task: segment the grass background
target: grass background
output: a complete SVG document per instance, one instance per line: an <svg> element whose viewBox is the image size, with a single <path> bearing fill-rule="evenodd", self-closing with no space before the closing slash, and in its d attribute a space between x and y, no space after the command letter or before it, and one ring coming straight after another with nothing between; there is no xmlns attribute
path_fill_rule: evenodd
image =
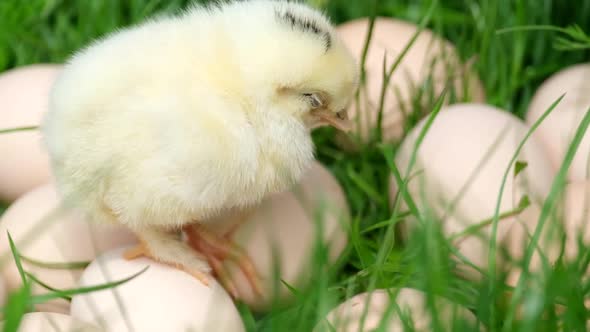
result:
<svg viewBox="0 0 590 332"><path fill-rule="evenodd" d="M584 275L588 262L588 249L583 247L576 262L565 263L543 272L543 282L535 293L525 291L523 302L536 304L535 309L520 319L512 321L515 311L508 303L512 293L503 286L503 281L499 276L478 284L457 278L452 274L448 242L441 233L436 219L430 220L425 228L417 232L409 245L401 245L386 228L365 232L369 227L384 221L395 222L391 215L400 213L390 209L387 184L391 171L386 158L395 152L396 144L387 145L383 150L375 141L354 153L346 153L335 147L333 130L315 131L314 138L318 147L318 158L331 169L345 189L353 215L353 226L350 233L351 245L339 265L333 268L325 268L325 253L320 247L314 258L314 281L309 289L301 290L294 304L263 315L254 315L244 305L240 308L249 331L310 331L329 309L344 298L373 287L386 288L409 285L427 290L429 294L439 293L470 308L490 330L519 331L554 331L560 328L566 331L584 331L588 313L583 304L584 297L590 290L590 285ZM585 32L590 32L590 0L308 0L315 6L325 9L335 23L370 15L394 17L417 23L424 19L432 7L433 11L427 26L452 42L464 60L476 57L475 67L484 85L489 103L522 117L535 90L543 80L564 67L590 60L590 39L583 34L552 31L515 31L498 35L498 30L519 26L541 25L565 28L576 23ZM189 0L27 0L0 0L0 72L14 67L41 62L62 62L73 52L96 38L122 27L139 22L156 13L173 13L188 6ZM442 330L442 325L435 322L432 330ZM563 304L566 309L556 311L556 304ZM457 325L456 330L468 330Z"/></svg>

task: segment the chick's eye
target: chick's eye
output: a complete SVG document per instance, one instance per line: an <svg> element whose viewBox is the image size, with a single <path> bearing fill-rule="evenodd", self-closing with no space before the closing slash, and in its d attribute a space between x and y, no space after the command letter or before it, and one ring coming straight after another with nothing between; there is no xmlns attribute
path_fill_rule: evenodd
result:
<svg viewBox="0 0 590 332"><path fill-rule="evenodd" d="M323 106L323 103L321 99L317 94L309 93L304 93L303 96L306 100L307 99L311 107L315 109L320 107Z"/></svg>

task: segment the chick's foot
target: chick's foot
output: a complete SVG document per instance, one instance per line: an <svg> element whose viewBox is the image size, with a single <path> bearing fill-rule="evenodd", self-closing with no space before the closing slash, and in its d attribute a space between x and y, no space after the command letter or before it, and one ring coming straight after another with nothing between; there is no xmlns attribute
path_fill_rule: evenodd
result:
<svg viewBox="0 0 590 332"><path fill-rule="evenodd" d="M252 261L245 251L237 245L227 236L218 236L200 225L190 225L183 229L187 237L188 243L191 247L206 257L213 271L221 283L234 299L238 297L238 291L226 267L223 262L227 259L237 264L237 265L246 278L252 289L257 296L262 296L262 289L260 279Z"/></svg>
<svg viewBox="0 0 590 332"><path fill-rule="evenodd" d="M145 242L140 240L140 242L135 246L124 251L123 256L126 260L131 260L139 258L144 257L151 259L159 263L170 266L177 269L181 270L187 273L195 278L201 282L206 286L209 286L209 279L206 274L199 270L191 269L186 266L169 262L162 261L162 260L152 254Z"/></svg>

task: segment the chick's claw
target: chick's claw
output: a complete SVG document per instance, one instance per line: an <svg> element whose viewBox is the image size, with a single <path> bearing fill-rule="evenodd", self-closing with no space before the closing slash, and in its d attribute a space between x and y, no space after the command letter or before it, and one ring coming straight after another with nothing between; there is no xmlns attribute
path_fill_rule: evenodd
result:
<svg viewBox="0 0 590 332"><path fill-rule="evenodd" d="M204 273L198 270L191 269L185 266L168 262L164 262L153 255L147 246L144 241L140 241L140 243L133 247L128 249L123 252L123 258L127 260L131 260L139 258L144 257L151 259L159 263L164 264L183 271L187 273L195 278L201 282L206 286L210 284L208 276Z"/></svg>
<svg viewBox="0 0 590 332"><path fill-rule="evenodd" d="M143 257L147 257L151 258L149 252L143 243L140 243L135 246L124 251L123 256L126 260L131 260Z"/></svg>
<svg viewBox="0 0 590 332"><path fill-rule="evenodd" d="M212 268L219 281L227 291L234 299L238 298L238 291L236 287L231 278L230 274L223 264L223 261L211 255L206 258Z"/></svg>
<svg viewBox="0 0 590 332"><path fill-rule="evenodd" d="M205 256L214 272L226 289L234 298L238 298L238 291L223 261L227 259L237 264L249 283L256 296L262 297L262 289L260 279L255 267L250 258L245 251L234 243L226 236L220 237L207 230L203 227L199 225L192 225L184 228L189 245Z"/></svg>

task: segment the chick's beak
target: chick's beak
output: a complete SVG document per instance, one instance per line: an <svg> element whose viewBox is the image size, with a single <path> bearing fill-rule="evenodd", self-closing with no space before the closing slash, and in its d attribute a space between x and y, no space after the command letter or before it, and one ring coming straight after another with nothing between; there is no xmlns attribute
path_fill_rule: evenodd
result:
<svg viewBox="0 0 590 332"><path fill-rule="evenodd" d="M351 122L348 118L346 111L341 111L336 113L326 109L325 109L315 111L315 115L319 118L324 122L332 126L341 131L346 132L350 131L352 129Z"/></svg>

